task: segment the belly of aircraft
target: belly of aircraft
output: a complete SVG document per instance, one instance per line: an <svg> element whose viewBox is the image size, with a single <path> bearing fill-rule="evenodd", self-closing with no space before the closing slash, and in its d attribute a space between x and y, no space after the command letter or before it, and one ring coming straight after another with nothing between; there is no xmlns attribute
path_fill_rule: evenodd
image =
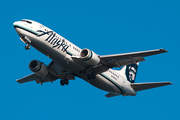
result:
<svg viewBox="0 0 180 120"><path fill-rule="evenodd" d="M114 85L99 75L98 76L97 74L96 79L93 79L89 81L90 84L98 88L108 92L117 92L115 93L119 92Z"/></svg>

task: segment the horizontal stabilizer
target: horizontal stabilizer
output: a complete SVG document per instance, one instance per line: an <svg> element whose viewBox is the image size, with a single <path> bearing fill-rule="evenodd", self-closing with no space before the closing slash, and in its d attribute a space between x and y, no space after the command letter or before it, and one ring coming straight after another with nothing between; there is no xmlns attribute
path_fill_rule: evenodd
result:
<svg viewBox="0 0 180 120"><path fill-rule="evenodd" d="M149 89L163 86L169 85L173 84L170 82L156 82L152 83L131 83L131 86L135 91L139 91Z"/></svg>
<svg viewBox="0 0 180 120"><path fill-rule="evenodd" d="M112 97L117 96L122 94L116 93L107 93L109 94L104 95L109 98Z"/></svg>

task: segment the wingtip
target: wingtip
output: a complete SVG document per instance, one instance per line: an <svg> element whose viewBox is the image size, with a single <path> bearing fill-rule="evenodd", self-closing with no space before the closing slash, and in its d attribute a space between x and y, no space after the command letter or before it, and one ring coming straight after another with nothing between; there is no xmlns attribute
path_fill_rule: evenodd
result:
<svg viewBox="0 0 180 120"><path fill-rule="evenodd" d="M167 50L163 49L158 49L163 52L169 52Z"/></svg>
<svg viewBox="0 0 180 120"><path fill-rule="evenodd" d="M171 82L163 82L168 85L173 85L173 83Z"/></svg>
<svg viewBox="0 0 180 120"><path fill-rule="evenodd" d="M16 79L16 83L17 82L21 84L19 81L19 79Z"/></svg>

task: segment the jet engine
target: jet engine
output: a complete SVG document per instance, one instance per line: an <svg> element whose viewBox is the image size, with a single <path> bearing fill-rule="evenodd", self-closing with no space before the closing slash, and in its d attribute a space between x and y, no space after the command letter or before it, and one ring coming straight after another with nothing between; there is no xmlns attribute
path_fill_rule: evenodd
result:
<svg viewBox="0 0 180 120"><path fill-rule="evenodd" d="M80 53L80 57L86 64L91 65L97 65L100 61L100 59L97 54L96 54L92 51L88 49L83 49Z"/></svg>
<svg viewBox="0 0 180 120"><path fill-rule="evenodd" d="M36 74L44 77L44 76L48 75L48 70L45 64L37 60L32 60L29 64L29 68L32 72L36 73Z"/></svg>

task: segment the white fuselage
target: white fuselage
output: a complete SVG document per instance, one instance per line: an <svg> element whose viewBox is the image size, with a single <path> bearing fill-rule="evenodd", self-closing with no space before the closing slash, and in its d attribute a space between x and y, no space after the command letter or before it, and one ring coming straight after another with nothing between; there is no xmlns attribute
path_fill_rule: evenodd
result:
<svg viewBox="0 0 180 120"><path fill-rule="evenodd" d="M22 39L24 36L28 37L30 41L27 42L36 49L44 54L50 58L63 68L64 70L74 74L79 77L83 79L94 86L106 91L114 93L119 93L125 96L126 95L136 95L136 92L132 89L129 81L128 81L114 70L110 69L105 72L96 75L96 79L88 80L86 75L78 72L84 70L87 66L87 64L79 63L75 62L72 58L72 56L79 56L81 51L81 49L69 41L50 29L39 23L34 21L28 20L31 22L20 21L16 22L13 24L17 32ZM22 42L26 42L28 41L24 41Z"/></svg>

